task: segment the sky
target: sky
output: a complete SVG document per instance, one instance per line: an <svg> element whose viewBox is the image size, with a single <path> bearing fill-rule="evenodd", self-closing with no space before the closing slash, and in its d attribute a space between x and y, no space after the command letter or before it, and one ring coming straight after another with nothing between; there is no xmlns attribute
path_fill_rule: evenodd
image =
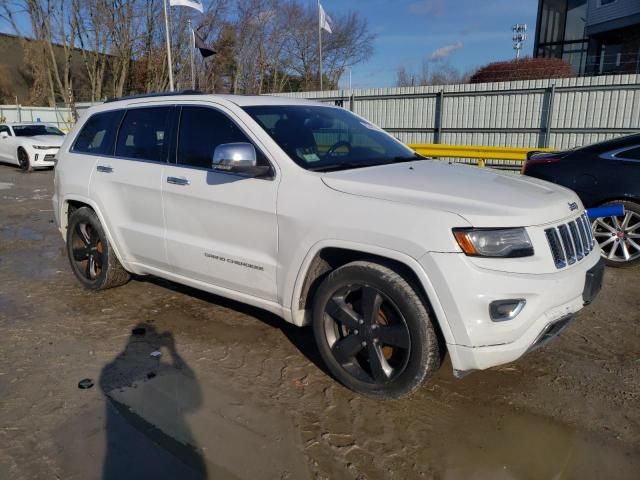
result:
<svg viewBox="0 0 640 480"><path fill-rule="evenodd" d="M516 23L527 23L529 38L525 43L522 55L532 55L538 0L320 0L328 16L357 11L366 18L371 32L375 33L374 54L367 62L356 65L352 71L352 88L386 87L395 85L397 68L402 65L410 71L419 71L424 59L446 62L463 72L469 71L493 61L506 60L514 57L511 26ZM341 88L348 88L349 76L347 72L341 80ZM0 20L0 30L5 31L6 27ZM318 0L299 0L314 4Z"/></svg>
<svg viewBox="0 0 640 480"><path fill-rule="evenodd" d="M420 71L423 59L439 59L465 72L493 61L506 60L514 57L511 26L516 23L528 23L528 38L521 54L532 55L538 0L321 0L322 5L328 14L357 11L364 15L372 32L376 34L373 56L368 62L354 66L352 73L352 88L359 88L393 86L395 82L397 67L404 64L409 71ZM348 88L348 73L341 80L341 87Z"/></svg>

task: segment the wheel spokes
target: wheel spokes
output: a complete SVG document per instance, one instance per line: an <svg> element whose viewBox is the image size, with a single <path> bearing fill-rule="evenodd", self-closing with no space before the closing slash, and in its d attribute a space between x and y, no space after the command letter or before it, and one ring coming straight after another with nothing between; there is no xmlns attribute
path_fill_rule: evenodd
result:
<svg viewBox="0 0 640 480"><path fill-rule="evenodd" d="M336 360L343 365L352 361L357 354L363 349L362 341L357 336L352 334L345 337L337 341L332 347L332 351Z"/></svg>
<svg viewBox="0 0 640 480"><path fill-rule="evenodd" d="M616 228L613 227L608 224L602 219L597 219L596 222L597 226L599 226L607 230L612 233L617 233L617 232ZM611 217L614 218L616 217Z"/></svg>
<svg viewBox="0 0 640 480"><path fill-rule="evenodd" d="M368 350L369 364L372 376L375 381L379 382L388 380L392 369L388 364L385 358L381 348L377 343L372 342L368 346Z"/></svg>
<svg viewBox="0 0 640 480"><path fill-rule="evenodd" d="M79 247L81 248L77 248L73 249L73 257L76 262L87 260L90 251L89 248L85 247Z"/></svg>
<svg viewBox="0 0 640 480"><path fill-rule="evenodd" d="M375 338L377 338L381 344L406 349L410 348L410 338L408 330L406 329L404 325L395 325L391 326L381 326L375 330Z"/></svg>
<svg viewBox="0 0 640 480"><path fill-rule="evenodd" d="M377 323L378 314L382 303L382 297L377 290L369 286L363 286L361 300L361 305L364 322L369 325Z"/></svg>
<svg viewBox="0 0 640 480"><path fill-rule="evenodd" d="M350 306L346 304L343 297L332 297L330 300L325 310L327 314L338 322L347 327L353 329L359 328L361 318Z"/></svg>

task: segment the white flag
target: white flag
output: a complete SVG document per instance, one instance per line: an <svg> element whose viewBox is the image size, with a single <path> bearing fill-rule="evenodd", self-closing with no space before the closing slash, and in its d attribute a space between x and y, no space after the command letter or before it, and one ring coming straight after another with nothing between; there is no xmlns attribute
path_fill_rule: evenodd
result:
<svg viewBox="0 0 640 480"><path fill-rule="evenodd" d="M197 10L201 13L203 13L203 5L201 1L202 0L169 0L170 6L183 6L192 8Z"/></svg>
<svg viewBox="0 0 640 480"><path fill-rule="evenodd" d="M332 32L331 26L333 22L329 15L327 15L324 9L320 3L320 27L329 33L333 33Z"/></svg>

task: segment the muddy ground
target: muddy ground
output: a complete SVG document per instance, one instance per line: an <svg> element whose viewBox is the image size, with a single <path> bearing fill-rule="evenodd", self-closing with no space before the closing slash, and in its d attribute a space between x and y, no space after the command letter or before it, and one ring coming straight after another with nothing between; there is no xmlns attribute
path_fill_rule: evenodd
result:
<svg viewBox="0 0 640 480"><path fill-rule="evenodd" d="M448 360L434 379L408 400L381 403L358 397L335 382L322 368L309 329L298 329L265 312L160 280L138 278L123 287L99 293L84 291L72 276L51 210L52 172L25 174L9 166L0 166L0 479L124 479L128 478L263 479L401 479L640 478L640 270L607 270L603 293L554 343L512 364L454 380ZM87 390L78 390L78 381L90 377L96 385ZM135 327L146 329L143 335L131 334Z"/></svg>

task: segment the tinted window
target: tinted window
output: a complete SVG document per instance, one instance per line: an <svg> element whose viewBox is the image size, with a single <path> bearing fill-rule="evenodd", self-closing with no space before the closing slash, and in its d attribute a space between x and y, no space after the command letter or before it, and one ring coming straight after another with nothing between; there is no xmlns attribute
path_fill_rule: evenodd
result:
<svg viewBox="0 0 640 480"><path fill-rule="evenodd" d="M73 152L109 155L113 154L113 147L116 133L124 111L109 111L95 114L86 122L76 139L72 149Z"/></svg>
<svg viewBox="0 0 640 480"><path fill-rule="evenodd" d="M14 125L13 128L16 136L25 137L40 135L49 135L64 136L64 133L55 127L42 124L38 125Z"/></svg>
<svg viewBox="0 0 640 480"><path fill-rule="evenodd" d="M178 164L210 168L215 148L221 144L243 142L252 143L233 121L219 111L204 107L183 107L180 119L180 128L178 140L178 153L177 160ZM258 164L263 165L269 165L266 160L257 150Z"/></svg>
<svg viewBox="0 0 640 480"><path fill-rule="evenodd" d="M636 160L640 160L640 147L635 147L637 148L630 149L622 152L617 155L618 158Z"/></svg>
<svg viewBox="0 0 640 480"><path fill-rule="evenodd" d="M640 135L635 134L608 140L578 148L577 151L583 151L599 155L613 150L617 150L626 147L631 147L640 143Z"/></svg>
<svg viewBox="0 0 640 480"><path fill-rule="evenodd" d="M316 171L325 171L372 166L404 161L410 161L420 159L413 151L377 127L346 110L332 107L312 106L253 106L244 108L263 128L288 155L291 159L304 168Z"/></svg>
<svg viewBox="0 0 640 480"><path fill-rule="evenodd" d="M6 126L2 125L1 127L0 125L0 133L5 132L10 136L11 136L11 134L10 129Z"/></svg>
<svg viewBox="0 0 640 480"><path fill-rule="evenodd" d="M153 107L151 108L140 108L128 110L120 128L116 145L115 155L121 157L157 161L164 161L166 157L166 147L169 141L168 122L172 107Z"/></svg>

